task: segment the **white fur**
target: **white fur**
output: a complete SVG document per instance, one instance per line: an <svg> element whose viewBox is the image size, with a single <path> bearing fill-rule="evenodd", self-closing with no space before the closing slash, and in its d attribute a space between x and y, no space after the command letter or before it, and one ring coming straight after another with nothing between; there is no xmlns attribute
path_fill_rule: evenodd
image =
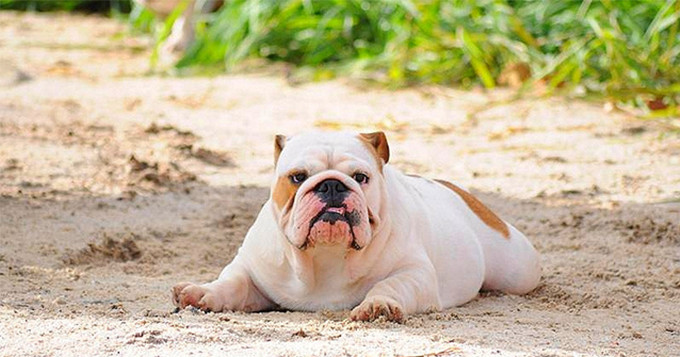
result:
<svg viewBox="0 0 680 357"><path fill-rule="evenodd" d="M435 310L461 305L474 298L482 287L517 294L529 292L538 284L540 273L538 254L524 235L509 224L510 238L506 238L488 226L472 211L458 194L438 183L424 178L407 176L387 164L381 169L371 153L353 133L314 133L294 137L286 145L278 161L277 175L282 175L297 165L311 167L312 175L321 175L328 170L337 170L350 175L353 167L369 168L373 178L363 194L372 211L381 220L367 245L358 251L339 245L317 247L303 251L291 245L278 225L277 212L271 199L263 207L233 262L226 267L217 281L196 288L202 303L199 307L214 310L227 310L247 306L247 310L262 310L277 307L307 311L355 308L351 316L360 319L372 319L369 313L379 306L393 308L405 314ZM250 279L239 278L240 283L234 283L234 276ZM249 295L248 301L235 301ZM175 291L175 301L182 300Z"/></svg>

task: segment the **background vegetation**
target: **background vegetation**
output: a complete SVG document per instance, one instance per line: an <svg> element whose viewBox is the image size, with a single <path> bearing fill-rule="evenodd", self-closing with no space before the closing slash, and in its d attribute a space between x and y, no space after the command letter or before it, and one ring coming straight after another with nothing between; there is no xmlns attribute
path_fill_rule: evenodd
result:
<svg viewBox="0 0 680 357"><path fill-rule="evenodd" d="M323 79L339 75L347 75L379 81L394 86L430 83L468 87L476 85L492 88L498 85L522 85L523 89L539 86L549 92L558 89L586 95L602 95L622 103L652 111L654 116L679 116L680 90L680 0L410 0L228 0L217 13L204 15L197 24L197 39L177 64L178 68L218 68L228 70L250 58L261 58L293 64L311 79ZM159 41L166 37L174 17L170 16L156 31ZM148 24L148 14L137 10L130 18L138 24ZM10 7L18 1L0 0L0 7ZM93 1L65 1L58 3L83 4ZM79 5L70 5L64 9L76 9Z"/></svg>
<svg viewBox="0 0 680 357"><path fill-rule="evenodd" d="M70 11L93 12L106 12L110 11L127 12L131 10L132 5L130 0L0 0L0 10L42 11Z"/></svg>

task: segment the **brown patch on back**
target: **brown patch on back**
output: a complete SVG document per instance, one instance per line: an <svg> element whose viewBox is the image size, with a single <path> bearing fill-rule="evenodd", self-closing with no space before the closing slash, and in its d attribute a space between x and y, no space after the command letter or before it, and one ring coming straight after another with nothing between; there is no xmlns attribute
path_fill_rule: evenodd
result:
<svg viewBox="0 0 680 357"><path fill-rule="evenodd" d="M272 192L272 198L280 212L289 205L291 205L295 196L298 186L294 185L286 175L279 177L274 188Z"/></svg>
<svg viewBox="0 0 680 357"><path fill-rule="evenodd" d="M495 214L480 201L468 192L449 182L436 179L437 182L452 190L461 197L472 211L487 225L500 233L508 240L510 236L509 227Z"/></svg>

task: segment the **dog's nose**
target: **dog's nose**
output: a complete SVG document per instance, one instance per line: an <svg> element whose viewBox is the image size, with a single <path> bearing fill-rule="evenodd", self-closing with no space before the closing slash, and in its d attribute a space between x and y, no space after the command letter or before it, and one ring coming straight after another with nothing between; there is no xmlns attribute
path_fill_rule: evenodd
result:
<svg viewBox="0 0 680 357"><path fill-rule="evenodd" d="M335 194L345 192L348 190L346 186L343 183L336 179L327 179L318 184L313 191L320 193L330 196L332 196Z"/></svg>
<svg viewBox="0 0 680 357"><path fill-rule="evenodd" d="M327 179L318 184L314 189L315 193L320 199L323 202L329 207L341 207L348 193L348 189L343 183L336 179Z"/></svg>

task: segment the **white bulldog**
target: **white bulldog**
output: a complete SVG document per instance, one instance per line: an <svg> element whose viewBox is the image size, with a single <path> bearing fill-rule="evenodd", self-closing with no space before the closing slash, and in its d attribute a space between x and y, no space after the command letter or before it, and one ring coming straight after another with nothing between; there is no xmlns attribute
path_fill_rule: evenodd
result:
<svg viewBox="0 0 680 357"><path fill-rule="evenodd" d="M389 165L389 147L383 132L365 134L313 132L289 138L278 136L275 141L276 176L273 182L270 199L265 203L236 256L215 281L205 284L180 283L172 289L174 304L180 308L192 306L208 311L258 311L279 308L304 311L352 309L350 316L352 320L373 320L380 316L399 322L408 314L438 310L463 304L474 298L481 289L517 294L527 293L537 286L541 272L538 254L525 236L514 227L500 219L467 191L449 182L406 175Z"/></svg>

